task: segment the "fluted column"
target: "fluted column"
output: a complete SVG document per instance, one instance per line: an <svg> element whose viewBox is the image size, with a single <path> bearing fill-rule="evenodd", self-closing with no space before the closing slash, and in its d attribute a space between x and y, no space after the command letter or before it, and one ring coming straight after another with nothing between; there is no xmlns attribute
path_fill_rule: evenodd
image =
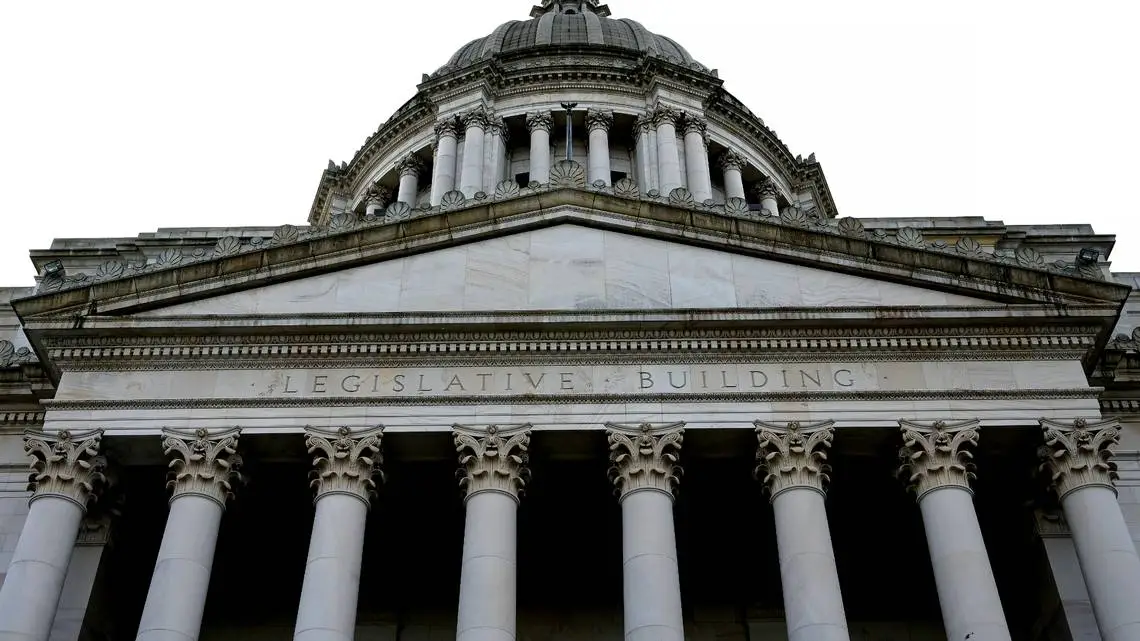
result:
<svg viewBox="0 0 1140 641"><path fill-rule="evenodd" d="M361 565L367 514L376 488L375 478L382 479L380 450L382 427L353 432L345 427L334 432L308 427L305 442L314 464L312 486L315 490L315 513L294 637L295 641L352 641L355 632Z"/></svg>
<svg viewBox="0 0 1140 641"><path fill-rule="evenodd" d="M770 178L766 178L756 191L759 198L762 211L769 216L779 216L778 202L777 199L779 192L774 182Z"/></svg>
<svg viewBox="0 0 1140 641"><path fill-rule="evenodd" d="M33 458L32 467L33 473L28 489L33 492L28 513L0 591L0 639L7 641L47 641L50 633L81 522L90 503L94 502L105 481L103 474L105 463L99 452L102 430L72 433L68 431L51 434L28 430L24 435L25 453Z"/></svg>
<svg viewBox="0 0 1140 641"><path fill-rule="evenodd" d="M195 641L199 636L219 528L226 501L232 497L232 484L240 479L239 468L242 460L236 453L240 428L211 432L205 429L187 430L163 429L164 454L174 457L169 466L171 470L168 486L172 491L167 522L139 627L137 641Z"/></svg>
<svg viewBox="0 0 1140 641"><path fill-rule="evenodd" d="M525 424L510 426L488 426L484 428L457 425L453 427L454 442L459 456L461 485L466 491L466 512L456 641L512 641L516 638L517 514L519 495L529 478L528 455L531 425Z"/></svg>
<svg viewBox="0 0 1140 641"><path fill-rule="evenodd" d="M742 170L746 163L743 157L738 153L730 149L721 154L718 160L718 164L723 173L723 180L725 187L725 197L726 201L732 198L746 199L742 176Z"/></svg>
<svg viewBox="0 0 1140 641"><path fill-rule="evenodd" d="M444 194L455 189L456 179L455 171L457 159L458 128L454 118L449 118L436 123L434 128L436 137L431 196L430 202L433 207L439 205Z"/></svg>
<svg viewBox="0 0 1140 641"><path fill-rule="evenodd" d="M391 190L378 182L371 185L364 195L363 200L365 203L365 214L369 216L375 216L382 212L391 199Z"/></svg>
<svg viewBox="0 0 1140 641"><path fill-rule="evenodd" d="M824 501L829 468L825 463L833 435L833 421L776 424L755 421L758 440L756 477L762 479L770 494L774 512L786 623L789 641L847 641L849 636Z"/></svg>
<svg viewBox="0 0 1140 641"><path fill-rule="evenodd" d="M710 168L706 140L707 122L703 117L693 114L685 114L683 122L683 128L686 156L686 170L688 182L688 188L697 203L702 203L712 198Z"/></svg>
<svg viewBox="0 0 1140 641"><path fill-rule="evenodd" d="M530 181L545 184L549 182L550 169L551 165L550 136L553 126L553 119L551 113L546 111L528 113L526 117L526 123L530 133L530 148L529 171Z"/></svg>
<svg viewBox="0 0 1140 641"><path fill-rule="evenodd" d="M1114 483L1117 478L1116 466L1112 460L1112 448L1120 442L1120 427L1116 420L1090 422L1084 419L1064 422L1041 419L1046 444L1041 451L1045 468L1050 474L1071 532L1100 633L1105 641L1134 641L1140 638L1140 559L1119 505Z"/></svg>
<svg viewBox="0 0 1140 641"><path fill-rule="evenodd" d="M609 131L613 123L613 111L589 109L586 115L586 123L589 134L588 161L588 184L592 184L598 181L602 181L607 185L611 185L611 167L609 137Z"/></svg>
<svg viewBox="0 0 1140 641"><path fill-rule="evenodd" d="M680 473L679 456L684 430L684 423L627 425L606 423L612 467L609 473L618 493L622 514L624 631L626 641L682 641L684 637L673 510L674 490Z"/></svg>
<svg viewBox="0 0 1140 641"><path fill-rule="evenodd" d="M654 187L656 176L656 168L652 161L650 151L651 145L655 144L651 139L650 135L653 125L651 118L647 115L637 116L634 128L634 134L636 138L637 174L637 181L642 192L647 192Z"/></svg>
<svg viewBox="0 0 1140 641"><path fill-rule="evenodd" d="M424 168L424 163L417 155L411 153L401 158L395 167L399 173L399 184L397 196L397 202L402 202L415 207L419 191L419 177Z"/></svg>
<svg viewBox="0 0 1140 641"><path fill-rule="evenodd" d="M482 108L477 108L462 115L462 122L465 130L464 149L460 185L460 189L467 198L472 198L477 193L483 190L484 166L484 144L486 130L489 124L487 112Z"/></svg>
<svg viewBox="0 0 1140 641"><path fill-rule="evenodd" d="M680 172L680 160L678 151L676 125L679 119L679 112L671 107L659 106L653 112L654 123L656 128L657 146L657 157L659 181L659 189L662 195L668 196L671 191L682 186Z"/></svg>
<svg viewBox="0 0 1140 641"><path fill-rule="evenodd" d="M970 639L1007 641L1011 638L975 509L970 481L973 477L970 448L976 447L979 436L977 419L950 423L939 421L926 425L900 419L903 442L900 472L915 492L922 516L947 639Z"/></svg>

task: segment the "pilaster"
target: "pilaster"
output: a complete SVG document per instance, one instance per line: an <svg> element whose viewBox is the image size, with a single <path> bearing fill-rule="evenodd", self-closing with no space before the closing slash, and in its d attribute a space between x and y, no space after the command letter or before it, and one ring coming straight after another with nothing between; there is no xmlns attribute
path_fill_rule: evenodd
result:
<svg viewBox="0 0 1140 641"><path fill-rule="evenodd" d="M481 492L495 492L508 495L517 500L529 479L528 452L532 426L528 424L504 426L491 425L484 427L458 425L453 425L453 436L461 467L458 472L460 487L466 490L466 500Z"/></svg>
<svg viewBox="0 0 1140 641"><path fill-rule="evenodd" d="M200 496L213 501L224 509L226 501L232 497L233 484L241 481L239 470L242 461L236 450L241 428L234 428L213 432L200 428L196 430L179 430L165 427L162 431L164 454L174 457L169 464L170 476L167 487L172 490L171 503L182 496L191 495Z"/></svg>
<svg viewBox="0 0 1140 641"><path fill-rule="evenodd" d="M683 442L684 422L656 425L648 423L637 425L626 425L611 423L605 424L609 445L611 466L609 474L619 496L619 500L624 500L631 493L642 490L651 490L664 493L672 497L682 472L679 462L679 454Z"/></svg>
<svg viewBox="0 0 1140 641"><path fill-rule="evenodd" d="M759 443L756 455L757 465L754 476L761 478L770 493L772 501L782 492L795 488L812 489L824 495L826 485L829 481L826 449L831 446L834 432L834 421L829 420L804 424L798 421L781 424L758 421L754 422Z"/></svg>
<svg viewBox="0 0 1140 641"><path fill-rule="evenodd" d="M65 430L55 433L26 430L24 434L24 452L33 458L31 465L32 470L27 489L33 493L29 503L48 496L61 498L76 504L84 511L95 500L105 483L106 459L98 454L103 430L94 430L75 433Z"/></svg>
<svg viewBox="0 0 1140 641"><path fill-rule="evenodd" d="M975 477L972 453L966 447L977 447L979 436L977 419L954 422L936 421L930 424L922 424L907 420L899 420L904 443L899 453L901 462L899 474L905 477L909 487L914 490L919 501L927 492L944 487L956 487L971 493L970 482Z"/></svg>
<svg viewBox="0 0 1140 641"><path fill-rule="evenodd" d="M1119 443L1121 430L1117 419L1090 422L1086 419L1078 418L1071 422L1062 422L1041 418L1040 423L1044 432L1045 445L1038 451L1043 460L1042 469L1048 472L1059 497L1063 498L1072 491L1091 486L1105 487L1116 493L1117 466L1112 460L1112 447Z"/></svg>
<svg viewBox="0 0 1140 641"><path fill-rule="evenodd" d="M311 486L315 491L314 502L329 494L340 494L352 496L370 506L370 499L375 495L376 485L374 478L385 479L379 467L383 462L380 452L383 426L354 432L345 426L333 431L308 426L305 431L305 443L308 453L314 456Z"/></svg>

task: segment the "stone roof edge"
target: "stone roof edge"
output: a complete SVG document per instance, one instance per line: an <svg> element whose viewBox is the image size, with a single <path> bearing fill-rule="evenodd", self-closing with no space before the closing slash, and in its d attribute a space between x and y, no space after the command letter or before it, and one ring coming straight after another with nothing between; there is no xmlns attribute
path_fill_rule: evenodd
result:
<svg viewBox="0 0 1140 641"><path fill-rule="evenodd" d="M468 201L458 192L449 192L440 208L416 211L399 202L371 221L352 214L338 214L327 227L302 231L288 225L279 228L270 241L246 246L229 237L219 240L213 253L199 259L172 254L165 264L104 266L94 280L80 274L78 282L43 280L35 296L11 301L20 318L42 315L104 313L110 308L126 314L133 308L159 307L173 300L206 297L507 233L516 233L527 225L550 225L552 215L589 224L610 224L637 233L788 261L1010 302L1044 302L1055 303L1108 302L1121 306L1132 289L1126 285L1093 280L1100 272L1050 273L1040 255L1028 248L1012 256L990 254L965 239L953 247L927 246L920 231L904 227L893 237L865 231L857 219L832 220L793 208L776 217L762 217L737 198L724 205L697 205L682 187L665 198L653 193L641 195L631 180L621 181L612 188L583 188L578 163L561 163L553 185L532 190L504 184L492 198ZM574 214L572 207L588 210Z"/></svg>

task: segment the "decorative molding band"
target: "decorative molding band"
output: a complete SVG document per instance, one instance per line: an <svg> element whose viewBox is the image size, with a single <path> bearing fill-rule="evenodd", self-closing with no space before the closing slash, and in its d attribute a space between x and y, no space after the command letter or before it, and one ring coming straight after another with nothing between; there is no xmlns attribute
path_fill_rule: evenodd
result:
<svg viewBox="0 0 1140 641"><path fill-rule="evenodd" d="M32 472L27 489L33 492L30 502L46 497L62 498L76 504L84 511L97 499L107 480L104 474L107 460L99 454L103 429L80 432L62 431L56 433L47 433L36 430L26 430L24 434L24 452L33 458L31 465Z"/></svg>
<svg viewBox="0 0 1140 641"><path fill-rule="evenodd" d="M46 415L44 411L10 411L8 412L0 412L0 428L11 426L42 426Z"/></svg>
<svg viewBox="0 0 1140 641"><path fill-rule="evenodd" d="M235 428L211 432L201 428L193 431L162 428L162 441L165 455L174 457L169 464L170 478L166 487L172 490L171 502L182 496L191 495L204 497L217 503L224 509L226 501L232 497L232 483L240 482L241 476L238 470L243 462L236 449L241 429Z"/></svg>
<svg viewBox="0 0 1140 641"><path fill-rule="evenodd" d="M218 409L241 408L463 405L495 404L501 401L512 405L669 402L674 403L703 402L915 401L932 400L988 400L1097 399L1102 388L1065 388L1060 389L992 390L917 390L834 392L830 391L692 394L688 393L615 395L605 394L505 396L497 395L478 395L435 397L362 397L340 396L293 398L241 398L94 400L54 400L43 402L51 411L83 411L149 409Z"/></svg>
<svg viewBox="0 0 1140 641"><path fill-rule="evenodd" d="M972 493L970 481L975 478L973 456L967 447L977 447L979 436L978 427L981 421L974 419L954 422L938 421L929 424L900 419L899 423L904 445L899 452L901 464L898 472L919 501L930 491L947 487L957 487Z"/></svg>
<svg viewBox="0 0 1140 641"><path fill-rule="evenodd" d="M1043 471L1047 471L1059 498L1063 500L1068 493L1087 487L1106 487L1116 493L1115 481L1119 478L1116 463L1112 460L1113 454L1112 448L1119 444L1121 431L1119 423L1116 419L1090 422L1086 419L1078 418L1071 422L1061 422L1043 418L1039 420L1044 433L1045 445L1039 449Z"/></svg>
<svg viewBox="0 0 1140 641"><path fill-rule="evenodd" d="M803 424L798 421L778 424L756 420L754 424L758 442L756 456L757 466L754 471L754 476L761 480L770 494L770 500L774 502L778 495L791 489L809 489L824 494L829 479L826 450L830 448L834 433L834 421L828 420Z"/></svg>
<svg viewBox="0 0 1140 641"><path fill-rule="evenodd" d="M460 465L457 475L461 488L465 490L465 501L482 492L498 492L510 496L517 501L530 478L528 450L532 428L530 424L511 425L507 426L489 425L485 427L475 427L456 424L453 428L453 437Z"/></svg>
<svg viewBox="0 0 1140 641"><path fill-rule="evenodd" d="M383 482L384 476L380 466L384 462L380 453L383 426L354 432L345 426L333 431L307 426L305 432L305 444L309 455L314 456L311 486L315 491L314 503L329 494L340 494L352 496L361 500L368 506L376 490L375 476Z"/></svg>
<svg viewBox="0 0 1140 641"><path fill-rule="evenodd" d="M1103 399L1100 402L1102 413L1110 414L1123 413L1140 413L1140 400Z"/></svg>
<svg viewBox="0 0 1140 641"><path fill-rule="evenodd" d="M611 466L608 472L620 501L634 492L647 490L663 492L673 497L682 472L679 461L685 426L683 422L656 425L648 423L633 425L610 423L606 422L605 427L609 444Z"/></svg>

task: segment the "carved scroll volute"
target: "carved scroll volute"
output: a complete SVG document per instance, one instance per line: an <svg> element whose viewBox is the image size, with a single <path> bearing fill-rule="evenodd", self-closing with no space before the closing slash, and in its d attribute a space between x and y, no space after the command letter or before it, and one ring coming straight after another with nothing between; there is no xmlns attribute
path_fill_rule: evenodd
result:
<svg viewBox="0 0 1140 641"><path fill-rule="evenodd" d="M106 481L104 474L106 462L99 452L103 430L76 432L65 430L55 433L48 433L28 429L24 433L24 452L32 458L30 475L27 489L33 492L30 502L48 496L66 499L75 503L85 511L97 498Z"/></svg>
<svg viewBox="0 0 1140 641"><path fill-rule="evenodd" d="M1063 499L1069 492L1085 487L1094 486L1107 487L1116 493L1115 482L1118 478L1116 462L1112 461L1112 447L1119 443L1121 430L1118 421L1114 419L1092 422L1079 418L1071 422L1060 422L1042 418L1040 422L1044 433L1045 445L1038 451L1042 459L1042 470L1047 471L1059 497Z"/></svg>
<svg viewBox="0 0 1140 641"><path fill-rule="evenodd" d="M797 421L781 424L755 421L758 444L754 474L757 479L761 479L773 501L781 492L796 488L805 488L824 493L829 480L826 449L831 446L834 430L834 422L829 420L804 424Z"/></svg>
<svg viewBox="0 0 1140 641"><path fill-rule="evenodd" d="M944 487L957 487L971 492L970 481L975 478L972 452L968 448L976 447L979 439L978 419L954 422L936 421L928 425L906 420L899 421L904 444L899 453L901 464L898 471L900 476L916 494L919 501L927 492Z"/></svg>
<svg viewBox="0 0 1140 641"><path fill-rule="evenodd" d="M484 427L465 426L456 424L453 428L454 443L457 451L460 468L457 473L461 488L465 490L467 499L478 493L487 491L504 493L517 500L531 477L528 466L528 450L532 425L526 424L505 426L491 425Z"/></svg>
<svg viewBox="0 0 1140 641"><path fill-rule="evenodd" d="M668 424L656 425L645 423L639 425L605 424L610 452L609 477L614 484L619 500L636 491L649 490L664 492L672 497L679 482L682 470L678 460L683 441L685 423L677 422Z"/></svg>
<svg viewBox="0 0 1140 641"><path fill-rule="evenodd" d="M162 432L164 452L167 456L173 456L168 466L170 471L167 487L173 491L171 501L185 495L196 495L215 501L224 508L226 501L233 496L233 484L240 482L242 477L238 471L242 463L241 457L236 453L240 428L234 428L211 432L205 429L187 430L164 428Z"/></svg>
<svg viewBox="0 0 1140 641"><path fill-rule="evenodd" d="M377 479L383 482L384 477L380 467L383 461L380 452L383 426L353 432L347 426L331 431L313 427L306 427L305 443L308 453L314 456L311 486L315 491L315 501L329 494L345 494L353 496L370 505L371 498L375 495Z"/></svg>

